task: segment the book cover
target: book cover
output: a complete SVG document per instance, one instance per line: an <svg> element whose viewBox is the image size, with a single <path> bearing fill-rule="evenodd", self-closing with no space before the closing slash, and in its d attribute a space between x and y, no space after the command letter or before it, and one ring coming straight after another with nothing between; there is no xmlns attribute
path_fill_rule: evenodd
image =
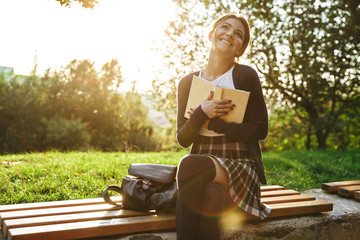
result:
<svg viewBox="0 0 360 240"><path fill-rule="evenodd" d="M247 104L250 94L250 92L235 89L231 89L217 86L209 81L198 77L194 75L193 78L188 98L188 100L184 117L189 118L188 112L190 108L197 108L209 95L210 91L214 91L214 100L219 99L231 99L235 105L234 109L224 116L220 117L222 120L229 122L242 123L245 113ZM210 136L218 136L224 134L218 134L210 130L204 131L202 128L201 135Z"/></svg>

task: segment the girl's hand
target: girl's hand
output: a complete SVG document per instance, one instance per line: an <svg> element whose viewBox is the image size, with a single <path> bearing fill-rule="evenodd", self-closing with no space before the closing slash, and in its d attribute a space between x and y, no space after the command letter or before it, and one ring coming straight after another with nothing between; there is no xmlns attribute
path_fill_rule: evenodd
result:
<svg viewBox="0 0 360 240"><path fill-rule="evenodd" d="M191 107L187 113L189 114L189 118L191 116L194 111L193 107L192 109Z"/></svg>
<svg viewBox="0 0 360 240"><path fill-rule="evenodd" d="M230 111L234 109L232 108L236 106L230 102L232 101L228 99L222 99L212 100L214 93L212 90L210 93L203 103L201 103L201 107L203 111L209 118L210 119L226 115Z"/></svg>

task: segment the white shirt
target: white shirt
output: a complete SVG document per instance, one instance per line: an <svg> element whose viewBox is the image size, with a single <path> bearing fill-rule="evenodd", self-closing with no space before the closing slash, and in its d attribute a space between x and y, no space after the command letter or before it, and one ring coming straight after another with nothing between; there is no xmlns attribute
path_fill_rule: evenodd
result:
<svg viewBox="0 0 360 240"><path fill-rule="evenodd" d="M210 82L218 86L223 87L229 88L231 89L235 89L235 87L233 83L233 77L232 73L233 73L234 66L231 68L226 72L222 75L216 79ZM202 78L201 75L202 71L200 71L199 76L201 78Z"/></svg>

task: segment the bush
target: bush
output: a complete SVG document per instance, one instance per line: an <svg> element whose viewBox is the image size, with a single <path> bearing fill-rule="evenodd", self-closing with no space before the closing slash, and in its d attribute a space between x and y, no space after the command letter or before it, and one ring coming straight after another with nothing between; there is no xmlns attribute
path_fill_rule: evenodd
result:
<svg viewBox="0 0 360 240"><path fill-rule="evenodd" d="M57 116L50 119L43 118L41 121L44 126L44 132L45 136L44 141L44 148L48 149L69 150L80 150L88 148L89 144L90 136L87 130L87 123L83 123L80 119L66 119L60 116Z"/></svg>
<svg viewBox="0 0 360 240"><path fill-rule="evenodd" d="M120 67L115 59L105 64L99 73L94 67L94 63L87 60L80 61L74 60L69 65L57 72L51 73L47 71L43 77L33 76L21 78L15 76L9 80L0 75L0 153L16 153L30 151L44 151L49 149L68 150L76 150L97 149L105 151L126 151L130 150L145 151L158 151L161 145L154 126L147 117L148 110L142 102L142 96L134 92L122 94L118 90L122 82Z"/></svg>

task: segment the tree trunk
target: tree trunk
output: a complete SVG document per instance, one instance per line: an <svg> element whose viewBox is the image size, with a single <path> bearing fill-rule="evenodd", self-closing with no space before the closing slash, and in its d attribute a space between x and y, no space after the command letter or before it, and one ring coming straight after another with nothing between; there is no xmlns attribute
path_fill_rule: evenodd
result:
<svg viewBox="0 0 360 240"><path fill-rule="evenodd" d="M327 139L327 134L325 133L320 129L319 128L316 132L316 136L318 145L318 149L326 149L327 147L326 143Z"/></svg>
<svg viewBox="0 0 360 240"><path fill-rule="evenodd" d="M306 146L306 150L309 151L311 148L311 138L312 132L311 134L312 126L310 121L307 128L307 130L306 134L307 134Z"/></svg>

